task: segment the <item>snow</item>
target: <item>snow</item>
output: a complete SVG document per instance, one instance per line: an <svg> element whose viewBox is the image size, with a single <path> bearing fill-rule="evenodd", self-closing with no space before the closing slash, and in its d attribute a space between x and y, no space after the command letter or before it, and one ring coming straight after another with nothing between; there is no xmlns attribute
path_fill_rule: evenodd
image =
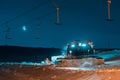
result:
<svg viewBox="0 0 120 80"><path fill-rule="evenodd" d="M15 64L24 65L34 65L38 66L39 65L40 66L44 65L40 63L28 62L20 62L22 63L14 62L1 62L0 65L6 64L11 65L17 65Z"/></svg>
<svg viewBox="0 0 120 80"><path fill-rule="evenodd" d="M120 65L120 60L116 60L114 61L107 61L104 63L111 66L116 65Z"/></svg>
<svg viewBox="0 0 120 80"><path fill-rule="evenodd" d="M120 50L112 50L114 51L109 51L101 53L94 54L96 55L94 56L98 56L104 58L106 60L111 59L117 57L119 57L120 55Z"/></svg>
<svg viewBox="0 0 120 80"><path fill-rule="evenodd" d="M10 62L2 63L1 61L0 66L0 76L0 80L8 80L7 78L9 77L9 80L116 80L120 80L120 75L119 77L120 71L120 60L118 57L117 60L112 60L111 58L111 61L105 61L104 64L95 65L91 65L91 62L90 64L88 60L87 63L84 59L84 64L81 65L77 67L60 67L56 65L49 65L49 66L44 63L27 62L23 62L19 63L15 62L14 63ZM120 51L114 51L112 52L107 52L107 55L113 55L111 54L116 55L118 56ZM86 64L88 64L91 66L86 66ZM1 76L1 75L5 75L3 76ZM114 54L112 53L115 52ZM48 77L45 77L46 76Z"/></svg>
<svg viewBox="0 0 120 80"><path fill-rule="evenodd" d="M106 61L105 64L90 66L71 67L57 67L52 65L47 67L37 63L31 63L33 62L29 63L25 62L19 63L1 63L0 66L3 66L1 67L0 68L0 74L3 74L7 76L10 76L9 80L21 80L19 79L24 80L120 80L119 73L120 75L120 60L115 60L113 61ZM8 80L6 79L4 78L8 78L6 77L0 76L0 80ZM1 65L5 64L4 65L4 66ZM12 78L16 77L15 78L15 79ZM18 65L15 64L20 64ZM33 65L38 65L36 66ZM46 76L48 77L45 77Z"/></svg>

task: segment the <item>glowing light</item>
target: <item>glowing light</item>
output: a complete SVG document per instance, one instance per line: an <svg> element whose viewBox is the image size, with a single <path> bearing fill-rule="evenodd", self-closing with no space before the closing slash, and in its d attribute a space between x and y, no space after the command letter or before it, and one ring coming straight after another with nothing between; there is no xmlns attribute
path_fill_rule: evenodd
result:
<svg viewBox="0 0 120 80"><path fill-rule="evenodd" d="M96 69L89 67L91 68L83 67L55 67L58 69L62 69L71 70L75 70L80 71L78 70L82 71L80 70L89 71L94 70Z"/></svg>
<svg viewBox="0 0 120 80"><path fill-rule="evenodd" d="M72 53L71 49L69 52L70 53Z"/></svg>
<svg viewBox="0 0 120 80"><path fill-rule="evenodd" d="M45 61L41 61L41 64L45 64Z"/></svg>
<svg viewBox="0 0 120 80"><path fill-rule="evenodd" d="M27 29L26 26L23 26L22 29L24 31L28 30Z"/></svg>
<svg viewBox="0 0 120 80"><path fill-rule="evenodd" d="M74 48L75 46L75 44L72 44L71 47Z"/></svg>
<svg viewBox="0 0 120 80"><path fill-rule="evenodd" d="M52 62L56 62L57 60L57 58L64 58L66 56L62 55L57 55L59 56L52 56L51 59Z"/></svg>
<svg viewBox="0 0 120 80"><path fill-rule="evenodd" d="M79 43L78 46L81 46L83 44Z"/></svg>
<svg viewBox="0 0 120 80"><path fill-rule="evenodd" d="M87 45L86 44L82 44L81 46L86 47Z"/></svg>

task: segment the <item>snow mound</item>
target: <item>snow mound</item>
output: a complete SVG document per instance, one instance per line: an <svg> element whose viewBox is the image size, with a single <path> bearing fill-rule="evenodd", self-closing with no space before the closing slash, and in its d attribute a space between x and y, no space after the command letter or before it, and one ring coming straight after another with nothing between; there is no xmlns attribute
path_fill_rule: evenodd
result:
<svg viewBox="0 0 120 80"><path fill-rule="evenodd" d="M101 64L104 64L104 59L90 58L84 58L82 59L63 59L61 60L63 61L56 66L67 67L88 67Z"/></svg>

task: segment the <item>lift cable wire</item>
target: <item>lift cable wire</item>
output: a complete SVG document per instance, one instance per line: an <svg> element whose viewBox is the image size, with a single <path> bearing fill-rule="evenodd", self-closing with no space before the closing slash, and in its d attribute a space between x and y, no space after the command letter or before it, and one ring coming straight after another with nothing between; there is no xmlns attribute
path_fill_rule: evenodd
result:
<svg viewBox="0 0 120 80"><path fill-rule="evenodd" d="M56 0L47 0L51 2L53 2L51 3L55 6L56 10L56 24L59 25L60 23L60 8L56 2Z"/></svg>
<svg viewBox="0 0 120 80"><path fill-rule="evenodd" d="M35 25L34 24L36 31L35 29L36 33L35 35L36 35L35 39L40 39L39 32L40 34L40 27L44 18L49 17L51 15L55 14L55 11L52 11L44 15L38 17L26 22L24 22L24 24L33 23L37 21L39 21L39 23ZM69 6L67 5L68 6L63 6L62 9L63 10L67 8ZM17 27L16 26L16 28L17 28Z"/></svg>
<svg viewBox="0 0 120 80"><path fill-rule="evenodd" d="M44 15L40 16L36 18L31 20L33 23L35 20L40 20L45 18L55 13L55 11L52 11ZM67 7L65 6L62 7L62 10ZM28 21L24 23L25 24L29 23L30 21ZM64 1L64 0L63 0ZM68 7L68 6L67 6Z"/></svg>
<svg viewBox="0 0 120 80"><path fill-rule="evenodd" d="M56 0L48 0L50 3L51 1L55 8L56 7L58 6L56 2Z"/></svg>
<svg viewBox="0 0 120 80"><path fill-rule="evenodd" d="M28 10L24 12L19 15L17 15L14 17L8 20L7 20L0 24L1 25L5 25L7 21L8 22L11 22L15 20L24 16L25 16L30 13L43 6L47 4L49 2L47 2L41 5L41 3L35 6Z"/></svg>
<svg viewBox="0 0 120 80"><path fill-rule="evenodd" d="M7 22L11 22L24 16L25 16L30 13L41 7L42 7L50 2L48 2L47 0L47 2L41 5L41 3L35 6L28 10L24 12L19 15L17 15L14 17L10 19L0 23L0 26L3 25L7 24L5 23ZM54 6L58 6L55 4L56 3L52 1L54 4ZM65 1L66 0L61 0L61 2Z"/></svg>
<svg viewBox="0 0 120 80"><path fill-rule="evenodd" d="M17 15L14 17L10 19L5 21L6 22L1 23L0 25L6 25L6 32L5 39L8 40L6 39L11 39L10 36L10 31L11 29L8 24L13 21L24 16L25 16L30 13L43 6L47 4L48 3L43 3L45 4L40 5L42 4L39 4L24 12L19 15Z"/></svg>
<svg viewBox="0 0 120 80"><path fill-rule="evenodd" d="M24 24L32 23L40 20L40 22L44 20L43 19L50 16L51 15L55 14L55 11L52 11L48 13L37 17L33 19L32 19L29 21L24 22ZM65 9L70 6L64 6L60 8L63 10Z"/></svg>
<svg viewBox="0 0 120 80"><path fill-rule="evenodd" d="M51 11L50 13L46 14L47 15L39 16L39 17L37 17L37 19L34 19L26 23L30 23L31 22L31 23L37 20L41 20L41 19L44 19L45 17L48 17L50 15L54 14L54 11ZM7 30L7 36L8 36L8 34L10 33L10 28ZM6 21L5 24L7 24L8 27L8 23L11 23L9 21ZM66 7L63 7L64 10ZM17 18L14 18L13 21L14 19L17 19ZM7 37L6 39L8 39ZM39 25L40 25L40 22ZM30 11L30 10L29 10ZM27 11L26 11L27 12ZM23 16L24 16L24 15ZM18 18L19 18L19 17ZM37 25L38 26L38 25ZM17 28L17 27L16 28ZM40 28L39 29L40 29ZM9 35L10 36L10 35ZM10 38L11 39L11 38Z"/></svg>

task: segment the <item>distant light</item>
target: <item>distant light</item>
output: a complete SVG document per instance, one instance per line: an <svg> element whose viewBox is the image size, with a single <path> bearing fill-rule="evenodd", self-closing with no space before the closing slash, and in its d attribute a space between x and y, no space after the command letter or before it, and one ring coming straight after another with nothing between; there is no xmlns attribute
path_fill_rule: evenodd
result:
<svg viewBox="0 0 120 80"><path fill-rule="evenodd" d="M74 48L75 46L75 44L72 44L71 47Z"/></svg>
<svg viewBox="0 0 120 80"><path fill-rule="evenodd" d="M79 43L78 46L81 46L83 44Z"/></svg>
<svg viewBox="0 0 120 80"><path fill-rule="evenodd" d="M86 47L87 45L86 44L82 44L81 46Z"/></svg>
<svg viewBox="0 0 120 80"><path fill-rule="evenodd" d="M52 62L56 62L57 60L57 58L64 58L66 56L62 55L57 55L59 56L52 56L51 59Z"/></svg>
<svg viewBox="0 0 120 80"><path fill-rule="evenodd" d="M28 30L27 29L26 26L23 26L22 29L24 31Z"/></svg>
<svg viewBox="0 0 120 80"><path fill-rule="evenodd" d="M72 52L70 49L69 53L71 54Z"/></svg>
<svg viewBox="0 0 120 80"><path fill-rule="evenodd" d="M28 62L22 62L22 64L26 64Z"/></svg>
<svg viewBox="0 0 120 80"><path fill-rule="evenodd" d="M45 64L45 61L41 61L41 64Z"/></svg>

